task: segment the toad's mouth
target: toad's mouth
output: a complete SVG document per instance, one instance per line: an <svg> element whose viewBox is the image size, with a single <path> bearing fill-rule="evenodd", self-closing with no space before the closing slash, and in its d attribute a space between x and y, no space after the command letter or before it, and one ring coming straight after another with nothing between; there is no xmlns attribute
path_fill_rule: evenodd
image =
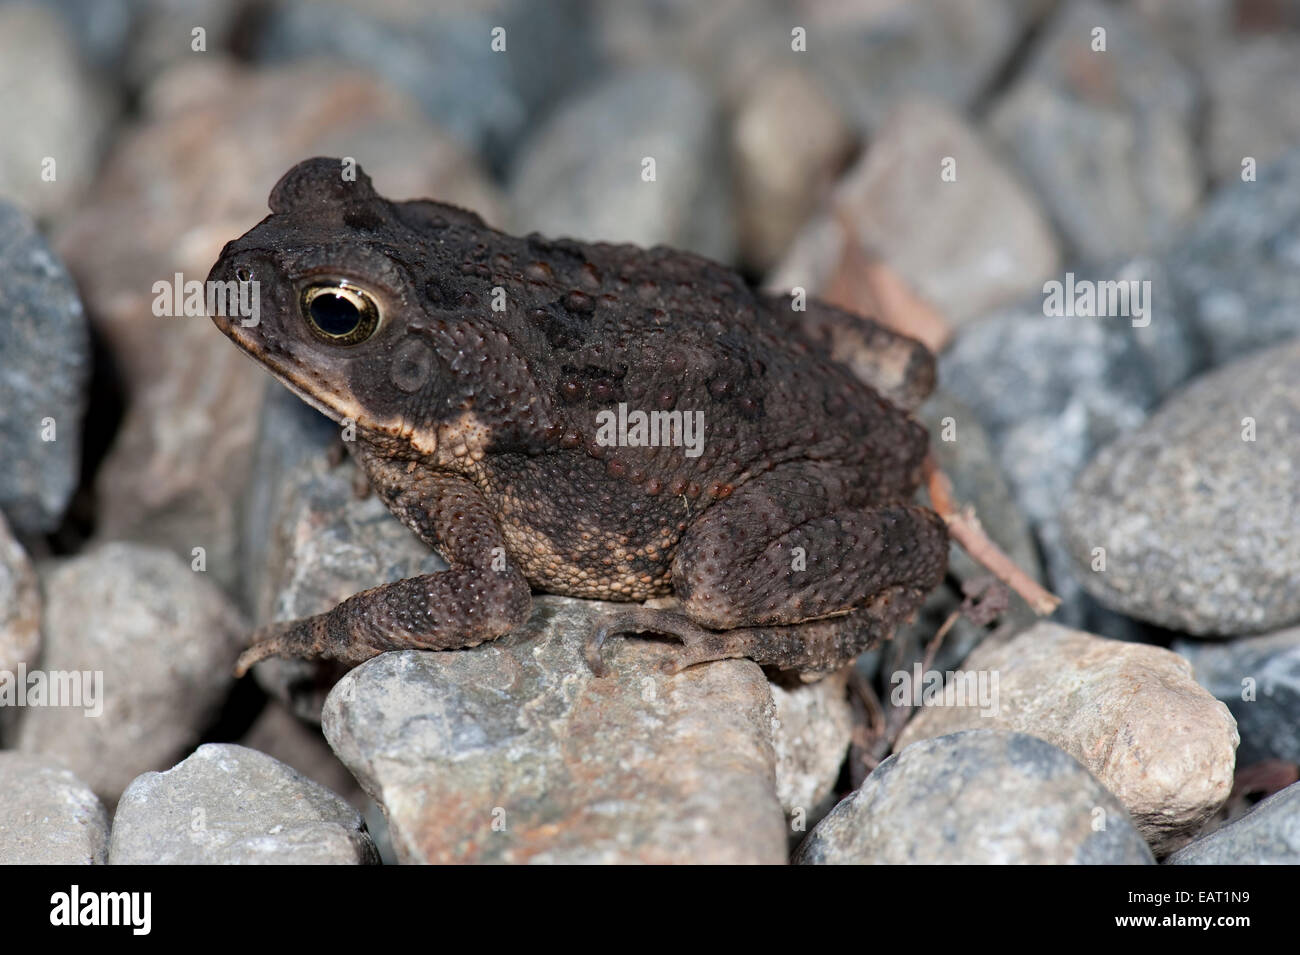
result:
<svg viewBox="0 0 1300 955"><path fill-rule="evenodd" d="M212 317L220 330L243 352L301 400L338 424L352 424L361 432L398 438L406 441L424 454L432 454L437 448L437 437L431 433L418 433L405 422L379 422L365 412L358 402L339 396L328 380L303 369L294 363L268 351L259 341L247 338L239 333L239 327L223 317Z"/></svg>
<svg viewBox="0 0 1300 955"><path fill-rule="evenodd" d="M294 364L268 349L258 340L241 333L241 328L227 316L209 316L223 334L243 352L303 401L336 422L342 423L347 418L361 425L360 406L339 397L320 379L305 372Z"/></svg>

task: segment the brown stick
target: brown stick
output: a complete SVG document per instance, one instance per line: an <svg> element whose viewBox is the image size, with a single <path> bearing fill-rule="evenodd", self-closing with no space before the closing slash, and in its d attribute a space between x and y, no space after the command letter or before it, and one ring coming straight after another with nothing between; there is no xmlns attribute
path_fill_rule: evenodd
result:
<svg viewBox="0 0 1300 955"><path fill-rule="evenodd" d="M972 509L968 507L959 509L954 501L951 482L938 467L932 455L928 455L925 462L927 484L933 508L945 520L951 535L967 552L970 556L1023 598L1038 615L1043 616L1051 614L1060 603L1060 599L1045 589L1031 578L986 535Z"/></svg>

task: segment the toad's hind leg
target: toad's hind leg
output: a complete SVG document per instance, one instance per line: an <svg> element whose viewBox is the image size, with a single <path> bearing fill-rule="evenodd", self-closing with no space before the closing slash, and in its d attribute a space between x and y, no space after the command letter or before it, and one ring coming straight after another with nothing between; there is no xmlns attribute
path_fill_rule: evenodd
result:
<svg viewBox="0 0 1300 955"><path fill-rule="evenodd" d="M679 615L641 609L621 612L594 632L588 659L596 657L607 635L622 631L667 633L681 639L684 665L741 656L784 670L825 670L846 661L887 634L916 609L946 571L948 539L943 519L928 509L904 502L870 502L840 467L814 462L797 462L772 470L706 510L681 540L672 567L673 588L683 607Z"/></svg>

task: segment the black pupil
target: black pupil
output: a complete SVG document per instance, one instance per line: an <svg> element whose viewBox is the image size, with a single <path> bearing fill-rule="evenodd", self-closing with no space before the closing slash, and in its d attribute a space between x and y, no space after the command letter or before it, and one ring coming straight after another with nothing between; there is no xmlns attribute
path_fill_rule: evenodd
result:
<svg viewBox="0 0 1300 955"><path fill-rule="evenodd" d="M354 332L361 323L362 315L359 309L349 298L333 293L320 293L313 298L310 305L311 317L319 329L327 335L336 336L344 336Z"/></svg>

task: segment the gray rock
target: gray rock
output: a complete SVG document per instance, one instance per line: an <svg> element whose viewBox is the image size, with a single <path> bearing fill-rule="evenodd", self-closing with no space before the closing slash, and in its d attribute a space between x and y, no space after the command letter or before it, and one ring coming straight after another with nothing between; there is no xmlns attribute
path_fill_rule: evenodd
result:
<svg viewBox="0 0 1300 955"><path fill-rule="evenodd" d="M1106 447L1080 476L1063 512L1063 527L1083 585L1101 602L1130 616L1197 635L1255 633L1280 628L1300 619L1300 536L1289 531L1300 524L1300 486L1292 475L1300 450L1300 341L1255 354L1207 375L1167 401L1143 427ZM1094 547L1105 550L1105 571L1092 571ZM1255 439L1244 440L1253 425Z"/></svg>
<svg viewBox="0 0 1300 955"><path fill-rule="evenodd" d="M41 641L40 627L42 607L37 577L22 547L11 535L6 521L0 512L0 674L15 674L22 666L34 667L39 656ZM18 712L16 708L0 705L0 744L4 744Z"/></svg>
<svg viewBox="0 0 1300 955"><path fill-rule="evenodd" d="M94 82L83 67L73 38L58 15L33 3L0 4L0 36L4 37L5 55L0 60L0 116L4 117L6 133L0 141L0 199L11 200L41 220L61 214L73 207L92 182L110 120L115 113L105 85ZM14 226L0 222L0 235Z"/></svg>
<svg viewBox="0 0 1300 955"><path fill-rule="evenodd" d="M921 707L898 740L898 749L918 741L967 729L1003 729L1028 733L1058 746L1076 759L1125 806L1134 823L1157 855L1164 855L1186 843L1221 806L1232 790L1237 731L1228 709L1196 683L1186 660L1164 648L1109 640L1042 621L1009 640L985 641L961 666L962 673L984 680L985 695L977 699L939 701Z"/></svg>
<svg viewBox="0 0 1300 955"><path fill-rule="evenodd" d="M381 14L366 0L339 2L295 2L278 3L270 10L253 44L256 58L265 63L304 58L322 58L364 69L411 96L431 119L466 146L488 156L494 166L507 156L539 111L590 70L593 61L586 18L575 0L540 5L522 0L477 0L473 3L444 5L386 4ZM493 51L493 29L505 30L506 51Z"/></svg>
<svg viewBox="0 0 1300 955"><path fill-rule="evenodd" d="M0 326L0 445L5 449L0 471L0 507L19 534L49 532L57 526L78 481L81 449L81 421L85 406L90 364L88 333L80 299L69 274L29 218L12 205L0 199L0 299L4 304L4 318Z"/></svg>
<svg viewBox="0 0 1300 955"><path fill-rule="evenodd" d="M1216 366L1255 349L1300 335L1300 312L1294 305L1300 298L1300 148L1293 149L1271 165L1259 167L1257 182L1232 181L1217 192L1186 238L1169 255L1169 270L1190 301L1195 320L1208 345L1210 362Z"/></svg>
<svg viewBox="0 0 1300 955"><path fill-rule="evenodd" d="M595 679L582 659L581 648L596 615L617 605L539 596L529 623L505 637L472 649L442 652L408 651L384 654L351 671L330 693L322 720L327 740L368 792L384 806L397 855L402 862L723 862L780 863L786 859L784 816L775 791L774 710L767 682L753 662L739 660L703 665L669 677L658 668L668 650L652 641L630 639L609 648L610 675Z"/></svg>
<svg viewBox="0 0 1300 955"><path fill-rule="evenodd" d="M1060 622L1118 638L1142 638L1136 627L1090 599L1065 546L1059 511L1075 479L1101 446L1138 427L1166 393L1191 376L1205 362L1205 348L1167 269L1149 258L1136 257L1102 266L1083 266L1073 271L1076 289L1081 282L1150 282L1145 316L1046 316L1042 293L1013 308L1004 309L962 329L940 361L940 379L945 389L969 405L987 428L1018 504L1039 537L1048 585L1064 601L1056 617ZM1053 281L1067 282L1064 273Z"/></svg>
<svg viewBox="0 0 1300 955"><path fill-rule="evenodd" d="M232 864L376 864L379 858L360 814L340 797L268 755L234 744L205 744L169 771L145 773L134 780L125 791L115 813L108 859L114 865L166 864L175 865Z"/></svg>
<svg viewBox="0 0 1300 955"><path fill-rule="evenodd" d="M1237 761L1243 767L1272 758L1300 764L1300 628L1293 628L1264 636L1237 639L1215 645L1186 639L1175 642L1173 649L1191 661L1198 682L1228 706L1237 722L1241 738Z"/></svg>
<svg viewBox="0 0 1300 955"><path fill-rule="evenodd" d="M1207 165L1212 176L1222 181L1241 180L1244 158L1253 158L1258 167L1265 167L1300 145L1300 71L1295 67L1300 60L1300 37L1283 34L1235 39L1215 46L1213 55L1208 58L1206 82L1209 112L1206 136Z"/></svg>
<svg viewBox="0 0 1300 955"><path fill-rule="evenodd" d="M686 73L665 69L620 73L563 102L519 150L519 160L511 171L509 191L516 232L539 231L550 236L634 243L646 247L664 243L728 262L733 256L735 240L725 168L726 152L719 119L709 92ZM643 181L643 159L654 158L655 181Z"/></svg>
<svg viewBox="0 0 1300 955"><path fill-rule="evenodd" d="M1296 783L1260 803L1246 815L1177 852L1167 860L1170 865L1300 865L1300 783Z"/></svg>
<svg viewBox="0 0 1300 955"><path fill-rule="evenodd" d="M56 759L4 750L0 755L0 865L71 865L104 864L107 860L109 821L107 813L93 792Z"/></svg>
<svg viewBox="0 0 1300 955"><path fill-rule="evenodd" d="M1068 242L1085 257L1095 259L1158 249L1174 236L1200 201L1201 174L1192 134L1196 113L1196 89L1191 76L1128 9L1090 0L1063 4L1045 28L1024 70L990 112L990 128L1029 177ZM1092 51L1093 29L1105 29L1106 51Z"/></svg>
<svg viewBox="0 0 1300 955"><path fill-rule="evenodd" d="M169 766L188 747L193 745L224 699L233 678L233 664L247 628L217 585L167 552L122 542L102 545L74 558L40 568L45 596L44 649L41 664L52 684L54 673L81 674L82 706L26 706L18 731L19 750L58 756L110 806L138 773Z"/></svg>
<svg viewBox="0 0 1300 955"><path fill-rule="evenodd" d="M776 757L776 790L793 832L801 839L808 828L816 824L834 804L834 790L852 735L852 714L847 697L847 669L816 682L790 687L772 685L771 689L775 710L773 741Z"/></svg>
<svg viewBox="0 0 1300 955"><path fill-rule="evenodd" d="M952 325L961 326L993 308L1015 302L1036 291L1059 270L1059 245L1034 196L1023 187L959 115L933 100L910 98L898 104L859 162L840 179L831 198L831 211L812 220L801 232L785 258L766 284L783 290L796 286L823 292L845 256L844 223L852 223L852 241L861 252L880 257L900 275L910 289L939 310ZM953 159L955 180L943 180L945 159Z"/></svg>
<svg viewBox="0 0 1300 955"><path fill-rule="evenodd" d="M1118 801L1067 753L1033 736L999 730L970 730L916 743L877 766L859 790L840 802L800 847L793 861L805 864L1153 864L1152 855Z"/></svg>

